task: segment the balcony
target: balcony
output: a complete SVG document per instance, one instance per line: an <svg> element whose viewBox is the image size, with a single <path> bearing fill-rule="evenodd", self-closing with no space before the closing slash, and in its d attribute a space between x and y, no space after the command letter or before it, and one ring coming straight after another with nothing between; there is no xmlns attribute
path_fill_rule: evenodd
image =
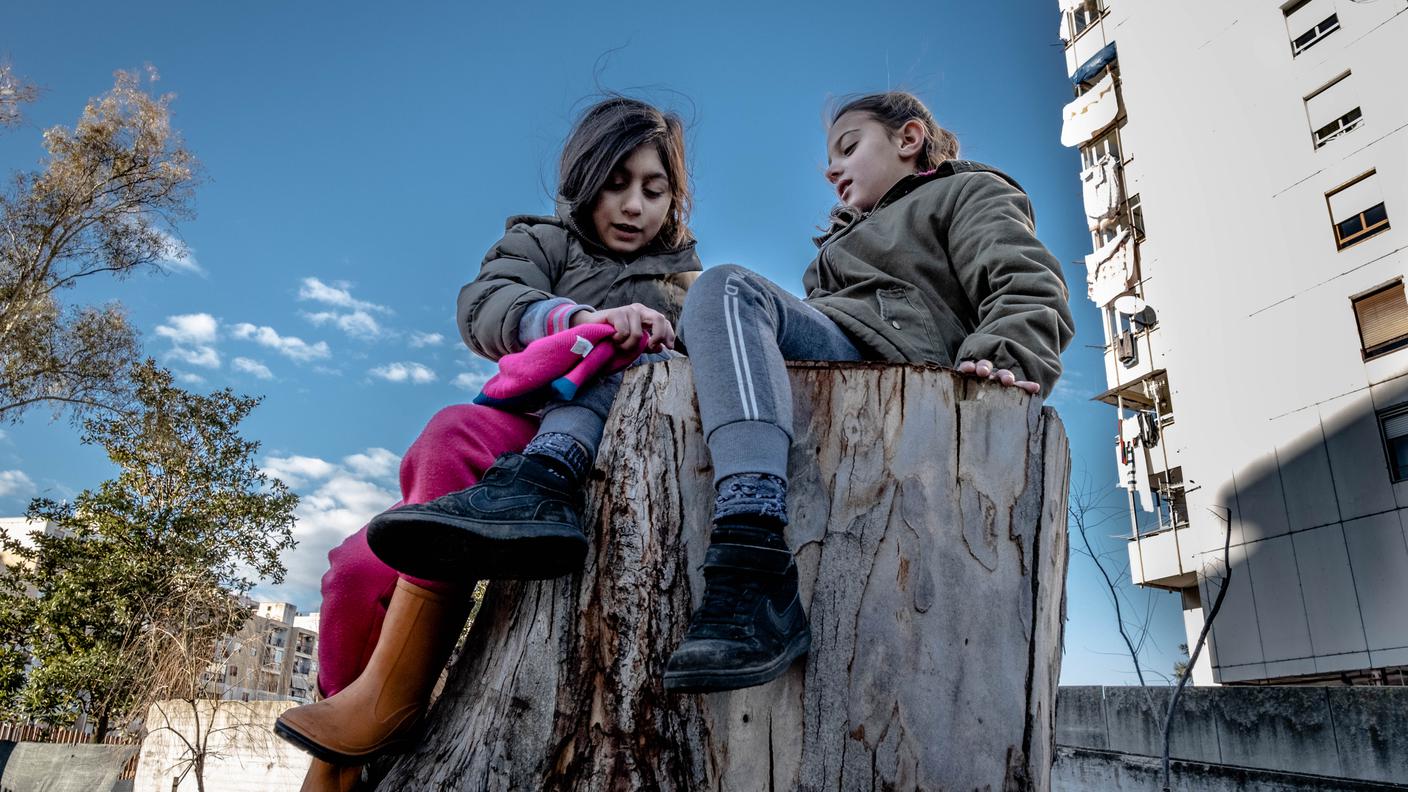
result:
<svg viewBox="0 0 1408 792"><path fill-rule="evenodd" d="M1179 590L1196 585L1196 562L1193 556L1194 542L1190 527L1186 524L1145 533L1128 540L1128 548L1132 581L1138 585L1175 590Z"/></svg>

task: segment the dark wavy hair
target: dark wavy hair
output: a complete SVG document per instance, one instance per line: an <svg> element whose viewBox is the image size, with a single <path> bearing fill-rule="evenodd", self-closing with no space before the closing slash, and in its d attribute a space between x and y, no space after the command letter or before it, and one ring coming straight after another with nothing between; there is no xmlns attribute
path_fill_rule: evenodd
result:
<svg viewBox="0 0 1408 792"><path fill-rule="evenodd" d="M933 169L946 160L957 159L959 152L959 141L953 133L939 126L929 109L913 94L903 91L887 91L862 96L843 101L831 115L830 123L834 124L843 114L850 112L862 112L867 114L891 132L896 134L909 120L917 120L924 126L926 133L925 146L916 162L917 169L922 172Z"/></svg>
<svg viewBox="0 0 1408 792"><path fill-rule="evenodd" d="M565 203L583 233L594 233L588 218L593 202L616 168L640 145L655 145L668 179L671 204L669 212L653 245L666 248L676 248L692 240L688 224L692 202L685 152L684 124L678 115L662 111L645 102L621 96L612 96L587 108L577 121L564 146L559 166L558 201Z"/></svg>

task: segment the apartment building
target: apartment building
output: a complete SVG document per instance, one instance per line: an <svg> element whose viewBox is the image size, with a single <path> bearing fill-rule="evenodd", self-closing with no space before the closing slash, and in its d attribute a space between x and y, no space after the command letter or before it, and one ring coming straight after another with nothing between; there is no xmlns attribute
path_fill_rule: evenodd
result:
<svg viewBox="0 0 1408 792"><path fill-rule="evenodd" d="M303 703L311 703L316 689L316 671L317 629L304 621L293 604L281 602L256 602L252 616L237 633L224 639L217 647L217 657L209 676L216 694L221 698L239 700L293 700Z"/></svg>
<svg viewBox="0 0 1408 792"><path fill-rule="evenodd" d="M1180 595L1189 645L1196 639L1225 579L1228 590L1193 678L1196 683L1403 684L1408 665L1408 596L1408 304L1403 286L1408 260L1408 98L1400 82L1408 70L1408 0L1194 0L1177 4L1129 0L1057 0L1073 100L1064 110L1062 142L1081 151L1083 204L1091 235L1086 294L1103 314L1107 389L1095 397L1112 406L1111 435L1130 514L1129 555L1134 582Z"/></svg>

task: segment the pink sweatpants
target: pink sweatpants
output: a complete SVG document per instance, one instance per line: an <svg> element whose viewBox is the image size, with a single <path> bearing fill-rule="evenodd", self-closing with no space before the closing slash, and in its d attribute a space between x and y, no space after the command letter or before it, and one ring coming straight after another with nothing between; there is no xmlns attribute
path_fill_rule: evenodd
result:
<svg viewBox="0 0 1408 792"><path fill-rule="evenodd" d="M330 568L321 580L322 599L318 656L318 684L324 696L332 696L356 679L366 665L377 642L387 606L400 573L378 559L368 547L365 526L328 553ZM479 405L468 404L446 407L433 416L403 457L400 468L402 503L422 503L475 484L500 454L523 449L537 431L539 420L534 416L514 414ZM459 590L462 586L404 576L412 583L438 591ZM464 596L469 596L474 581L464 581Z"/></svg>

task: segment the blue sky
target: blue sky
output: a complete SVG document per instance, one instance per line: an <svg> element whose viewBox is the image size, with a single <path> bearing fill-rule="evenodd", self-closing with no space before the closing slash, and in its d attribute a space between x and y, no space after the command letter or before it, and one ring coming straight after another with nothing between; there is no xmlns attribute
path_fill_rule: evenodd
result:
<svg viewBox="0 0 1408 792"><path fill-rule="evenodd" d="M689 120L699 252L706 265L736 261L796 291L814 250L810 237L833 201L823 177L823 107L835 96L900 86L918 93L962 142L963 156L999 166L1025 185L1036 207L1039 236L1066 265L1079 333L1065 356L1066 374L1051 401L1069 427L1075 472L1103 491L1114 486L1113 410L1087 400L1103 388L1098 313L1084 297L1083 257L1090 249L1082 218L1077 152L1059 146L1060 108L1070 99L1053 1L940 2L647 4L287 3L197 4L170 2L29 4L8 14L0 55L45 91L24 128L0 134L0 165L7 171L36 167L43 127L73 123L86 99L110 87L112 70L152 64L161 72L157 89L176 93L173 120L209 176L197 193L198 218L180 227L193 259L168 273L85 285L71 300L121 299L143 334L148 353L189 377L192 388L231 387L267 397L245 426L263 445L261 457L305 498L287 586L259 592L314 609L326 549L396 498L396 457L437 407L470 397L467 387L488 370L457 341L452 315L454 298L512 214L548 212L556 155L574 114L598 87L621 90L673 107ZM73 428L36 411L0 436L0 514L19 514L33 494L65 496L98 483L112 471L99 451L80 446ZM1072 553L1063 684L1120 684L1133 681L1103 585L1088 559ZM1145 664L1167 673L1183 637L1176 597L1135 591L1136 608L1152 607L1153 633ZM1101 527L1102 548L1123 558L1122 521Z"/></svg>

